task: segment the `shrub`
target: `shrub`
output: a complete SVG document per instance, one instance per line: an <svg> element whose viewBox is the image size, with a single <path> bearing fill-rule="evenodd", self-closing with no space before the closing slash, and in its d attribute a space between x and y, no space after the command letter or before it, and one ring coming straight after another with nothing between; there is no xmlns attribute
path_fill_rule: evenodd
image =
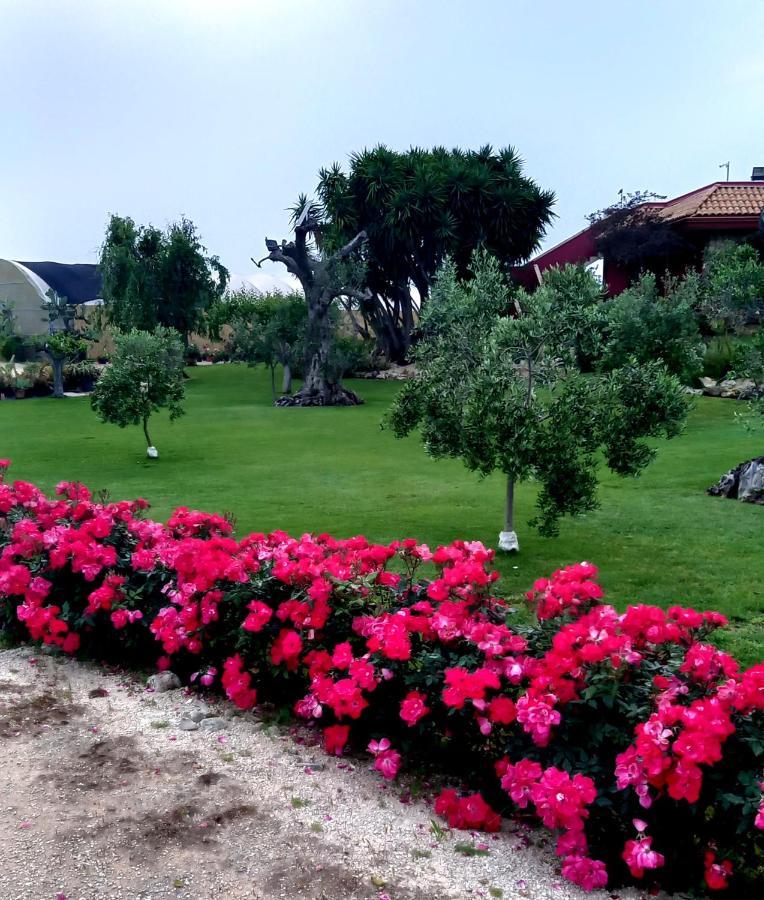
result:
<svg viewBox="0 0 764 900"><path fill-rule="evenodd" d="M606 305L606 330L608 338L605 344L602 362L604 369L616 368L631 356L644 364L652 360L662 360L670 372L681 378L685 384L691 384L702 371L704 349L694 308L698 301L700 287L698 276L691 272L680 280L668 281L664 295L660 293L656 277L651 274L644 275L632 286Z"/></svg>
<svg viewBox="0 0 764 900"><path fill-rule="evenodd" d="M735 361L735 345L730 341L716 337L707 344L703 360L703 375L718 381L727 377Z"/></svg>
<svg viewBox="0 0 764 900"><path fill-rule="evenodd" d="M24 362L30 359L35 351L30 345L29 340L19 335L11 335L4 338L0 337L0 359L9 360L13 358L18 362Z"/></svg>
<svg viewBox="0 0 764 900"><path fill-rule="evenodd" d="M81 484L62 483L51 500L30 483L0 484L0 628L17 637L22 628L31 638L106 660L144 662L162 652L158 663L205 685L216 683L236 705L247 710L262 696L293 707L297 715L322 728L327 752L339 755L348 747L367 748L380 775L391 780L406 761L429 761L457 786L441 791L435 809L454 828L497 830L501 814L531 814L555 832L564 875L587 889L632 880L670 888L727 887L738 898L755 896L763 870L764 663L741 673L736 661L707 642L713 629L726 623L721 615L678 607L631 606L622 614L603 602L594 566L584 562L537 581L528 596L536 622L525 626L494 590L498 575L489 568L494 554L478 543L457 541L434 552L410 539L376 546L365 539L253 534L235 541L227 519L179 508L165 525L144 518L145 502L95 503ZM435 578L421 577L423 562L435 564Z"/></svg>

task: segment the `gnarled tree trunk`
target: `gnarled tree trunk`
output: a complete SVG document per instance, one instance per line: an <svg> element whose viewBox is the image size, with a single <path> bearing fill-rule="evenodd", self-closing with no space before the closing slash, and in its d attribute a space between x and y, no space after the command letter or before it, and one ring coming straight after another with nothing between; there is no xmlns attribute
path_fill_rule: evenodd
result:
<svg viewBox="0 0 764 900"><path fill-rule="evenodd" d="M307 406L358 405L364 401L351 390L342 386L340 377L332 371L330 360L332 341L331 305L334 300L341 297L352 297L358 300L368 300L371 296L370 291L360 291L341 282L337 266L360 248L367 238L366 233L362 231L350 242L326 258L318 258L308 247L308 235L320 233L320 221L311 215L303 215L295 226L295 242L265 240L269 254L264 259L282 263L301 282L308 310L304 380L300 390L290 396L282 396L274 402L278 406Z"/></svg>
<svg viewBox="0 0 764 900"><path fill-rule="evenodd" d="M65 358L56 354L48 353L48 356L51 361L51 365L53 374L53 398L64 398L64 378L63 371L65 362Z"/></svg>
<svg viewBox="0 0 764 900"><path fill-rule="evenodd" d="M339 378L332 375L330 363L330 356L332 344L332 325L329 313L331 304L320 299L309 304L305 362L305 373L302 386L294 395L280 397L276 402L276 406L310 406L357 405L363 402L353 391L343 386Z"/></svg>

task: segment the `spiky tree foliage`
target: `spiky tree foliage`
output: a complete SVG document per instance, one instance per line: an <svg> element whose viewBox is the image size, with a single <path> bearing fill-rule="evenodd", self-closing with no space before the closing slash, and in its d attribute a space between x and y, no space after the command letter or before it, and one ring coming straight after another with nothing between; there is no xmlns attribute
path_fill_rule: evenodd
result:
<svg viewBox="0 0 764 900"><path fill-rule="evenodd" d="M458 275L467 276L471 256L476 247L483 247L505 266L527 258L538 246L552 215L554 196L523 174L522 160L511 146L495 152L489 145L473 152L439 147L396 152L382 145L352 155L346 172L338 163L320 171L318 194L327 214L323 237L328 247L339 247L363 229L368 237L364 250L369 298L356 303L354 309L373 330L391 360L403 361L408 355L416 314L428 296L434 276L447 255L454 261Z"/></svg>
<svg viewBox="0 0 764 900"><path fill-rule="evenodd" d="M103 280L103 294L108 318L113 325L122 330L136 329L150 331L162 326L175 329L188 344L188 335L200 328L205 312L225 291L230 274L215 256L207 256L195 226L190 220L183 218L163 231L153 226L137 226L131 218L113 215L110 219L99 262Z"/></svg>

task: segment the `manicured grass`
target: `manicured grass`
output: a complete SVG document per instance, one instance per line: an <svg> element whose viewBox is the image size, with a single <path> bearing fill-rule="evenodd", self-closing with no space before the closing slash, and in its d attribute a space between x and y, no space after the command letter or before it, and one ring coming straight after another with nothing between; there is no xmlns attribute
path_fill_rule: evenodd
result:
<svg viewBox="0 0 764 900"><path fill-rule="evenodd" d="M431 461L415 437L398 442L379 422L398 386L392 383L360 381L352 385L367 401L363 407L335 409L275 409L266 373L235 366L189 369L187 416L172 425L158 415L151 426L152 436L162 455L158 461L147 461L139 428L124 431L99 423L85 399L0 402L0 455L14 459L12 474L50 489L61 479L78 479L117 498L146 497L158 518L182 504L235 515L238 533L281 528L294 533L327 531L340 537L362 533L375 540L412 536L433 545L457 538L477 539L494 546L502 520L503 480L497 476L482 481L456 461ZM633 601L691 604L701 609L717 608L732 619L732 627L722 642L748 662L761 660L764 643L764 508L705 496L705 488L733 465L762 452L761 444L734 422L734 402L699 397L683 437L660 445L657 459L641 478L624 480L603 471L599 510L577 521L564 521L559 539L544 539L522 524L531 517L536 487L524 484L518 491L521 554L499 559L505 593L525 590L534 579L566 563L588 558L598 565L609 596L619 607Z"/></svg>

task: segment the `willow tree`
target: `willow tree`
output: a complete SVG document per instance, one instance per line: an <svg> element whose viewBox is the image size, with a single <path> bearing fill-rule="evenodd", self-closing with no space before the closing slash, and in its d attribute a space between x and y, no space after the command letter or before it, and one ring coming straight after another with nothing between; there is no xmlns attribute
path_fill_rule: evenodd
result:
<svg viewBox="0 0 764 900"><path fill-rule="evenodd" d="M341 246L362 230L368 237L364 250L367 297L348 304L351 313L357 314L365 326L373 330L381 347L392 361L406 361L420 306L426 303L434 277L446 257L451 257L460 276L467 277L471 255L479 247L487 249L505 267L525 259L537 248L553 215L554 193L542 189L524 173L522 160L512 147L495 151L489 145L475 151L413 148L402 153L380 146L352 155L346 172L338 163L321 171L318 194L326 212L325 241L333 246Z"/></svg>
<svg viewBox="0 0 764 900"><path fill-rule="evenodd" d="M419 427L426 451L433 457L460 457L468 467L484 476L498 470L506 476L505 521L498 540L500 549L518 550L514 513L515 485L531 479L538 483L537 514L531 523L544 535L556 535L562 515L578 515L595 508L600 453L611 470L621 475L637 475L651 460L656 452L644 439L679 434L689 406L680 382L658 362L641 363L630 358L608 373L582 373L581 359L596 356L599 334L601 289L593 277L581 267L547 272L544 285L532 294L511 291L496 259L482 252L474 257L472 279L460 280L455 264L449 261L441 268L422 322L422 338L415 351L418 375L400 389L387 420L398 438Z"/></svg>
<svg viewBox="0 0 764 900"><path fill-rule="evenodd" d="M307 307L307 321L304 345L304 377L302 387L294 394L275 401L279 406L307 406L356 405L363 402L357 394L343 385L331 358L333 331L332 306L341 298L363 301L371 295L361 284L363 268L359 253L367 238L366 232L361 230L345 243L332 250L323 248L323 233L326 226L321 207L301 196L295 210L294 241L266 239L267 255L255 264L260 265L266 260L281 263L300 282Z"/></svg>
<svg viewBox="0 0 764 900"><path fill-rule="evenodd" d="M131 218L113 215L110 219L100 257L99 266L103 280L103 295L107 317L114 326L123 331L134 329L152 332L157 326L175 329L187 345L190 334L201 328L206 311L224 295L230 274L216 256L208 256L193 222L183 218L163 231L153 226L137 226Z"/></svg>

